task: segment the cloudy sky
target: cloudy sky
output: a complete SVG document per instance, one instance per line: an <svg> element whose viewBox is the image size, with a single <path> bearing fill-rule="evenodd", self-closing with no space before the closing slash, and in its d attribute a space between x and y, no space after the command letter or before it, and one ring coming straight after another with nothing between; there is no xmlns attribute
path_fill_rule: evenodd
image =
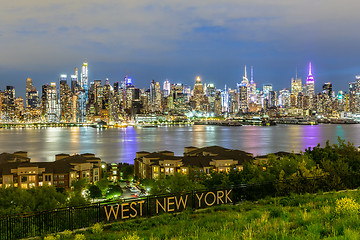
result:
<svg viewBox="0 0 360 240"><path fill-rule="evenodd" d="M31 77L39 91L42 84L57 80L60 73L72 74L74 67L80 67L85 58L89 63L89 80L109 78L111 83L121 80L128 72L138 88L147 88L152 79L163 82L167 77L171 83L182 82L192 86L198 74L205 83L214 82L219 89L226 84L233 89L244 73L244 66L254 66L254 80L260 87L265 83L273 83L275 91L290 87L290 81L298 68L298 76L306 80L308 61L312 62L317 91L320 91L323 82L332 82L335 90L348 90L348 83L354 81L355 75L360 74L360 16L359 11L360 1L356 0L245 0L198 0L194 1L180 0L125 1L121 0L85 0L69 1L20 0L1 2L0 14L0 90L4 89L7 84L15 86L18 97L25 93L25 79Z"/></svg>

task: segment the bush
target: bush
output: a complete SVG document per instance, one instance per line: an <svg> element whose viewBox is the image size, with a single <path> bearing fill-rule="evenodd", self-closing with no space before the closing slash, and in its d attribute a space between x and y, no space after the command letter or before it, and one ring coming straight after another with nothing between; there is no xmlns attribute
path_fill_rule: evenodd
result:
<svg viewBox="0 0 360 240"><path fill-rule="evenodd" d="M86 238L84 234L76 234L74 240L86 240Z"/></svg>
<svg viewBox="0 0 360 240"><path fill-rule="evenodd" d="M354 199L345 197L344 198L338 199L336 201L335 213L338 215L355 215L359 213L360 206Z"/></svg>
<svg viewBox="0 0 360 240"><path fill-rule="evenodd" d="M93 234L101 234L103 231L103 225L101 223L97 223L93 225L91 229Z"/></svg>
<svg viewBox="0 0 360 240"><path fill-rule="evenodd" d="M133 235L129 235L127 236L122 238L122 240L140 240L141 238L135 233L131 234Z"/></svg>

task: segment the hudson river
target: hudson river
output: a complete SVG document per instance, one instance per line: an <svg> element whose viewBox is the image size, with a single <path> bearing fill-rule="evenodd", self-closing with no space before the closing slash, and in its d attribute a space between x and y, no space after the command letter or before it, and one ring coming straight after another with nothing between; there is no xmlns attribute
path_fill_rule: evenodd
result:
<svg viewBox="0 0 360 240"><path fill-rule="evenodd" d="M309 147L313 147L320 143L323 147L328 139L332 144L336 143L338 136L353 143L356 147L360 145L360 124L352 125L318 125L314 126L300 125L281 125L265 127L255 126L228 127L222 126L207 126L199 125L180 127L136 128L131 127L125 128L98 129L90 128L54 128L32 129L0 129L0 152L27 151L32 161L54 161L55 154L64 153L94 153L104 161L109 162L122 162L133 163L136 151L156 151L167 150L174 151L176 155L182 155L184 147L189 146L203 147L217 145L233 149L239 149L259 155L280 151L300 152Z"/></svg>

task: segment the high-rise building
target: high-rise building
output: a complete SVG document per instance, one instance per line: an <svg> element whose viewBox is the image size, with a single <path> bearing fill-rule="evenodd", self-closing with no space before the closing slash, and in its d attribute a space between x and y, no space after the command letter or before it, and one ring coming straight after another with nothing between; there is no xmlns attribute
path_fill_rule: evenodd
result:
<svg viewBox="0 0 360 240"><path fill-rule="evenodd" d="M315 96L315 92L314 79L312 73L312 66L310 61L309 66L309 72L306 83L307 89L307 93L306 91L307 96L310 96L308 97L313 98Z"/></svg>
<svg viewBox="0 0 360 240"><path fill-rule="evenodd" d="M292 93L295 97L296 96L301 92L302 92L302 82L301 78L292 78L291 81L291 95Z"/></svg>
<svg viewBox="0 0 360 240"><path fill-rule="evenodd" d="M29 107L29 93L32 89L33 85L32 79L31 78L27 78L26 81L26 107Z"/></svg>
<svg viewBox="0 0 360 240"><path fill-rule="evenodd" d="M70 88L67 83L67 76L66 74L62 74L60 77L60 121L65 122L70 122L72 119L72 96Z"/></svg>
<svg viewBox="0 0 360 240"><path fill-rule="evenodd" d="M6 86L6 89L4 95L4 104L5 116L6 120L11 121L13 121L15 118L15 87L13 86Z"/></svg>
<svg viewBox="0 0 360 240"><path fill-rule="evenodd" d="M269 92L273 90L273 87L271 83L268 83L263 85L263 90L264 98L267 98L269 94Z"/></svg>
<svg viewBox="0 0 360 240"><path fill-rule="evenodd" d="M331 100L332 96L332 85L329 81L328 83L324 83L323 86L323 94L327 95Z"/></svg>
<svg viewBox="0 0 360 240"><path fill-rule="evenodd" d="M168 97L170 94L171 89L171 85L169 81L167 80L169 79L166 79L163 84L164 96L164 97Z"/></svg>

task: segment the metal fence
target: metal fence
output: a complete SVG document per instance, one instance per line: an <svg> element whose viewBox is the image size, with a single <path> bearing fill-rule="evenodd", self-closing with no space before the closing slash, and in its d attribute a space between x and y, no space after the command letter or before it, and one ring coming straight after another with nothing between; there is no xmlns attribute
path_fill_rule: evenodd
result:
<svg viewBox="0 0 360 240"><path fill-rule="evenodd" d="M252 201L266 197L285 195L291 192L299 193L325 191L344 188L355 188L360 186L360 181L358 177L353 178L342 177L341 181L346 183L335 187L332 185L331 176L311 178L299 178L295 180L268 182L257 184L244 184L216 189L199 190L190 192L183 192L176 194L149 196L143 198L104 202L78 207L71 207L18 215L8 216L0 218L0 239L7 239L5 240L33 237L68 230L72 230L89 227L98 222L112 222L144 217L149 217L165 213L180 212L189 209L197 209L224 204L234 204L246 200Z"/></svg>

